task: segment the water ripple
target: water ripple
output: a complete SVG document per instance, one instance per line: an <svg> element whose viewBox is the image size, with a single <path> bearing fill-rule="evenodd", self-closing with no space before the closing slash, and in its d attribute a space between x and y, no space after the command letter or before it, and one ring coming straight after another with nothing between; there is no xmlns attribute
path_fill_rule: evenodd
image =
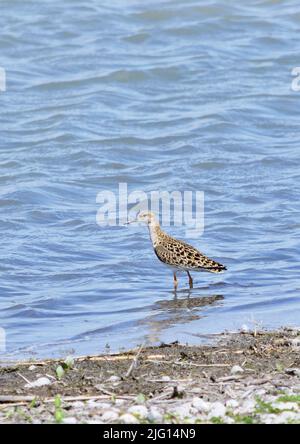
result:
<svg viewBox="0 0 300 444"><path fill-rule="evenodd" d="M50 2L38 11L34 1L3 0L1 4L1 64L7 71L7 91L0 94L2 128L0 194L1 279L0 294L1 327L7 330L7 350L2 357L57 356L72 347L73 353L84 354L103 351L107 343L115 350L147 341L153 343L177 339L186 342L199 341L199 335L240 328L244 324L259 322L268 327L298 324L299 290L299 93L291 90L291 69L298 64L298 27L300 7L296 0L281 2L262 0L248 2L155 0L150 4L134 1ZM227 264L229 270L221 276L195 275L195 289L189 294L185 275L181 276L177 302L172 291L172 277L154 257L146 230L134 226L101 228L96 225L97 193L102 190L117 192L119 182L127 182L129 190L199 190L205 192L205 235L191 241L201 250ZM187 240L184 227L168 227L169 233Z"/></svg>

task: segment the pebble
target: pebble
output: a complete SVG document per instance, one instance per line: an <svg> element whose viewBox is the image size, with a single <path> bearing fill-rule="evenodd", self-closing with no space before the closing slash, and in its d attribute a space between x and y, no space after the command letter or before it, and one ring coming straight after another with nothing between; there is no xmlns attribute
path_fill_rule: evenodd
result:
<svg viewBox="0 0 300 444"><path fill-rule="evenodd" d="M35 381L25 384L24 387L27 388L39 387L47 385L50 385L51 383L50 379L46 377L40 377Z"/></svg>
<svg viewBox="0 0 300 444"><path fill-rule="evenodd" d="M31 419L33 420L29 423L32 424L41 424L41 420L39 419ZM48 422L50 422L50 418L49 417Z"/></svg>
<svg viewBox="0 0 300 444"><path fill-rule="evenodd" d="M298 336L299 334L299 329L295 328L291 328L289 331L289 334L292 336Z"/></svg>
<svg viewBox="0 0 300 444"><path fill-rule="evenodd" d="M148 416L148 408L143 405L134 405L128 409L128 413L135 415L141 418L144 418Z"/></svg>
<svg viewBox="0 0 300 444"><path fill-rule="evenodd" d="M111 408L111 404L110 403L100 402L99 401L97 402L96 400L95 407L102 410L106 410Z"/></svg>
<svg viewBox="0 0 300 444"><path fill-rule="evenodd" d="M119 414L115 411L111 410L107 410L106 413L105 411L101 417L102 421L109 422L117 421L119 418Z"/></svg>
<svg viewBox="0 0 300 444"><path fill-rule="evenodd" d="M260 415L260 422L264 424L272 424L276 423L278 416L279 415L271 414L262 414L264 415Z"/></svg>
<svg viewBox="0 0 300 444"><path fill-rule="evenodd" d="M258 389L260 390L256 390L255 395L260 397L266 394L266 390L264 389Z"/></svg>
<svg viewBox="0 0 300 444"><path fill-rule="evenodd" d="M300 415L295 412L291 412L285 411L287 412L283 412L278 415L276 415L274 422L279 423L286 423L290 421L295 421L299 422L300 416Z"/></svg>
<svg viewBox="0 0 300 444"><path fill-rule="evenodd" d="M76 401L72 403L72 408L77 409L84 408L84 403L81 401Z"/></svg>
<svg viewBox="0 0 300 444"><path fill-rule="evenodd" d="M211 408L209 414L210 417L221 417L225 416L226 412L226 407L220 402L215 402L211 404Z"/></svg>
<svg viewBox="0 0 300 444"><path fill-rule="evenodd" d="M127 413L125 414L124 414L119 417L119 421L120 423L129 424L138 424L139 422L139 421L134 415Z"/></svg>
<svg viewBox="0 0 300 444"><path fill-rule="evenodd" d="M192 401L192 406L196 408L199 412L208 412L210 409L210 404L202 399L203 398L195 397L194 397Z"/></svg>
<svg viewBox="0 0 300 444"><path fill-rule="evenodd" d="M239 413L244 414L251 413L255 408L257 403L253 399L249 399L245 401L244 401L242 405L239 408Z"/></svg>
<svg viewBox="0 0 300 444"><path fill-rule="evenodd" d="M125 404L127 402L123 399L116 399L114 405L117 406L121 406Z"/></svg>
<svg viewBox="0 0 300 444"><path fill-rule="evenodd" d="M224 423L225 422L227 424L235 424L236 421L232 418L227 416L226 415Z"/></svg>
<svg viewBox="0 0 300 444"><path fill-rule="evenodd" d="M234 408L232 409L239 407L239 402L234 399L231 399L226 402L226 406L229 408Z"/></svg>
<svg viewBox="0 0 300 444"><path fill-rule="evenodd" d="M244 371L244 369L238 365L235 365L231 368L230 373L233 375L240 373L243 373Z"/></svg>
<svg viewBox="0 0 300 444"><path fill-rule="evenodd" d="M93 400L89 400L87 403L88 406L91 407L99 409L104 410L111 408L111 404L97 401Z"/></svg>
<svg viewBox="0 0 300 444"><path fill-rule="evenodd" d="M63 421L64 424L77 424L78 421L77 420L75 417L66 417L68 418L64 418Z"/></svg>
<svg viewBox="0 0 300 444"><path fill-rule="evenodd" d="M109 377L108 380L110 382L118 382L122 379L120 377L116 375L113 375Z"/></svg>
<svg viewBox="0 0 300 444"><path fill-rule="evenodd" d="M264 414L260 416L260 419L263 424L272 424L287 423L290 421L298 421L300 416L296 413L292 412L283 412L279 414Z"/></svg>
<svg viewBox="0 0 300 444"><path fill-rule="evenodd" d="M300 376L300 369L298 368L288 368L285 370L285 374L286 373L293 376Z"/></svg>
<svg viewBox="0 0 300 444"><path fill-rule="evenodd" d="M190 414L193 415L197 415L198 411L199 410L194 407L192 405L190 408Z"/></svg>
<svg viewBox="0 0 300 444"><path fill-rule="evenodd" d="M100 418L96 416L96 417L93 418L95 419L90 419L88 422L88 424L100 424L104 423L100 420Z"/></svg>
<svg viewBox="0 0 300 444"><path fill-rule="evenodd" d="M167 382L171 380L172 379L168 376L164 375L161 377L161 380Z"/></svg>
<svg viewBox="0 0 300 444"><path fill-rule="evenodd" d="M273 407L282 410L293 410L297 411L298 409L298 404L295 402L275 402L277 403L273 403Z"/></svg>
<svg viewBox="0 0 300 444"><path fill-rule="evenodd" d="M172 408L171 412L176 415L180 417L180 418L184 418L189 416L190 415L190 411L191 405L190 403L183 403L185 404L181 404L173 408Z"/></svg>
<svg viewBox="0 0 300 444"><path fill-rule="evenodd" d="M158 408L154 406L153 406L149 408L148 419L153 422L158 422L159 424L162 420L162 414Z"/></svg>
<svg viewBox="0 0 300 444"><path fill-rule="evenodd" d="M300 338L298 337L294 338L290 341L292 347L294 347L298 348L300 345Z"/></svg>

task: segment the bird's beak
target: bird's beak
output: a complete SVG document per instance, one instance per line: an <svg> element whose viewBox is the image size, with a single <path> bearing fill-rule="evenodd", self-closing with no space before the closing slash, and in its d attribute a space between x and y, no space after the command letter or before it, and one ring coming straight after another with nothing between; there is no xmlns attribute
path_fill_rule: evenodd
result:
<svg viewBox="0 0 300 444"><path fill-rule="evenodd" d="M137 221L137 219L134 219L134 220L126 222L125 224L124 222L124 225L128 225Z"/></svg>

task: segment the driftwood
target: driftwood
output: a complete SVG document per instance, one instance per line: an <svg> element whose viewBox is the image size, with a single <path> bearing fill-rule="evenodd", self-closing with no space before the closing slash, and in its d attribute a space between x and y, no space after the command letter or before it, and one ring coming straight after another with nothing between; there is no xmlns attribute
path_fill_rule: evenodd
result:
<svg viewBox="0 0 300 444"><path fill-rule="evenodd" d="M20 395L0 395L0 404L7 406L21 403L24 404L29 403L35 400L40 402L47 403L51 403L55 401L55 397L45 397L45 398L37 396L27 395L24 396ZM104 400L111 399L112 394L108 395L101 395L87 396L83 395L73 396L62 396L61 399L64 402L82 401L95 400ZM131 400L135 399L136 395L118 395L119 399Z"/></svg>
<svg viewBox="0 0 300 444"><path fill-rule="evenodd" d="M184 366L193 366L201 368L217 367L221 368L232 367L232 364L221 364L215 363L217 364L198 364L188 361L166 361L168 360L163 361L161 360L145 359L146 362L159 363L164 364L168 364L175 365L173 364Z"/></svg>
<svg viewBox="0 0 300 444"><path fill-rule="evenodd" d="M137 364L139 356L144 346L144 342L140 347L135 356L125 376L127 379L130 376L133 370Z"/></svg>

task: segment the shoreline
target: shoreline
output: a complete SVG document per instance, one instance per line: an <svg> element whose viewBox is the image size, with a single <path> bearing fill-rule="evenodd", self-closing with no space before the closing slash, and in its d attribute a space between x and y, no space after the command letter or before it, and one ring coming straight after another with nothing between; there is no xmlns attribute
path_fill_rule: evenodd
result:
<svg viewBox="0 0 300 444"><path fill-rule="evenodd" d="M74 358L24 361L8 365L4 362L0 368L0 423L146 423L151 424L176 423L300 423L300 328L287 328L282 330L232 333L225 333L215 337L213 343L202 345L162 344L158 346L139 348L122 353Z"/></svg>

